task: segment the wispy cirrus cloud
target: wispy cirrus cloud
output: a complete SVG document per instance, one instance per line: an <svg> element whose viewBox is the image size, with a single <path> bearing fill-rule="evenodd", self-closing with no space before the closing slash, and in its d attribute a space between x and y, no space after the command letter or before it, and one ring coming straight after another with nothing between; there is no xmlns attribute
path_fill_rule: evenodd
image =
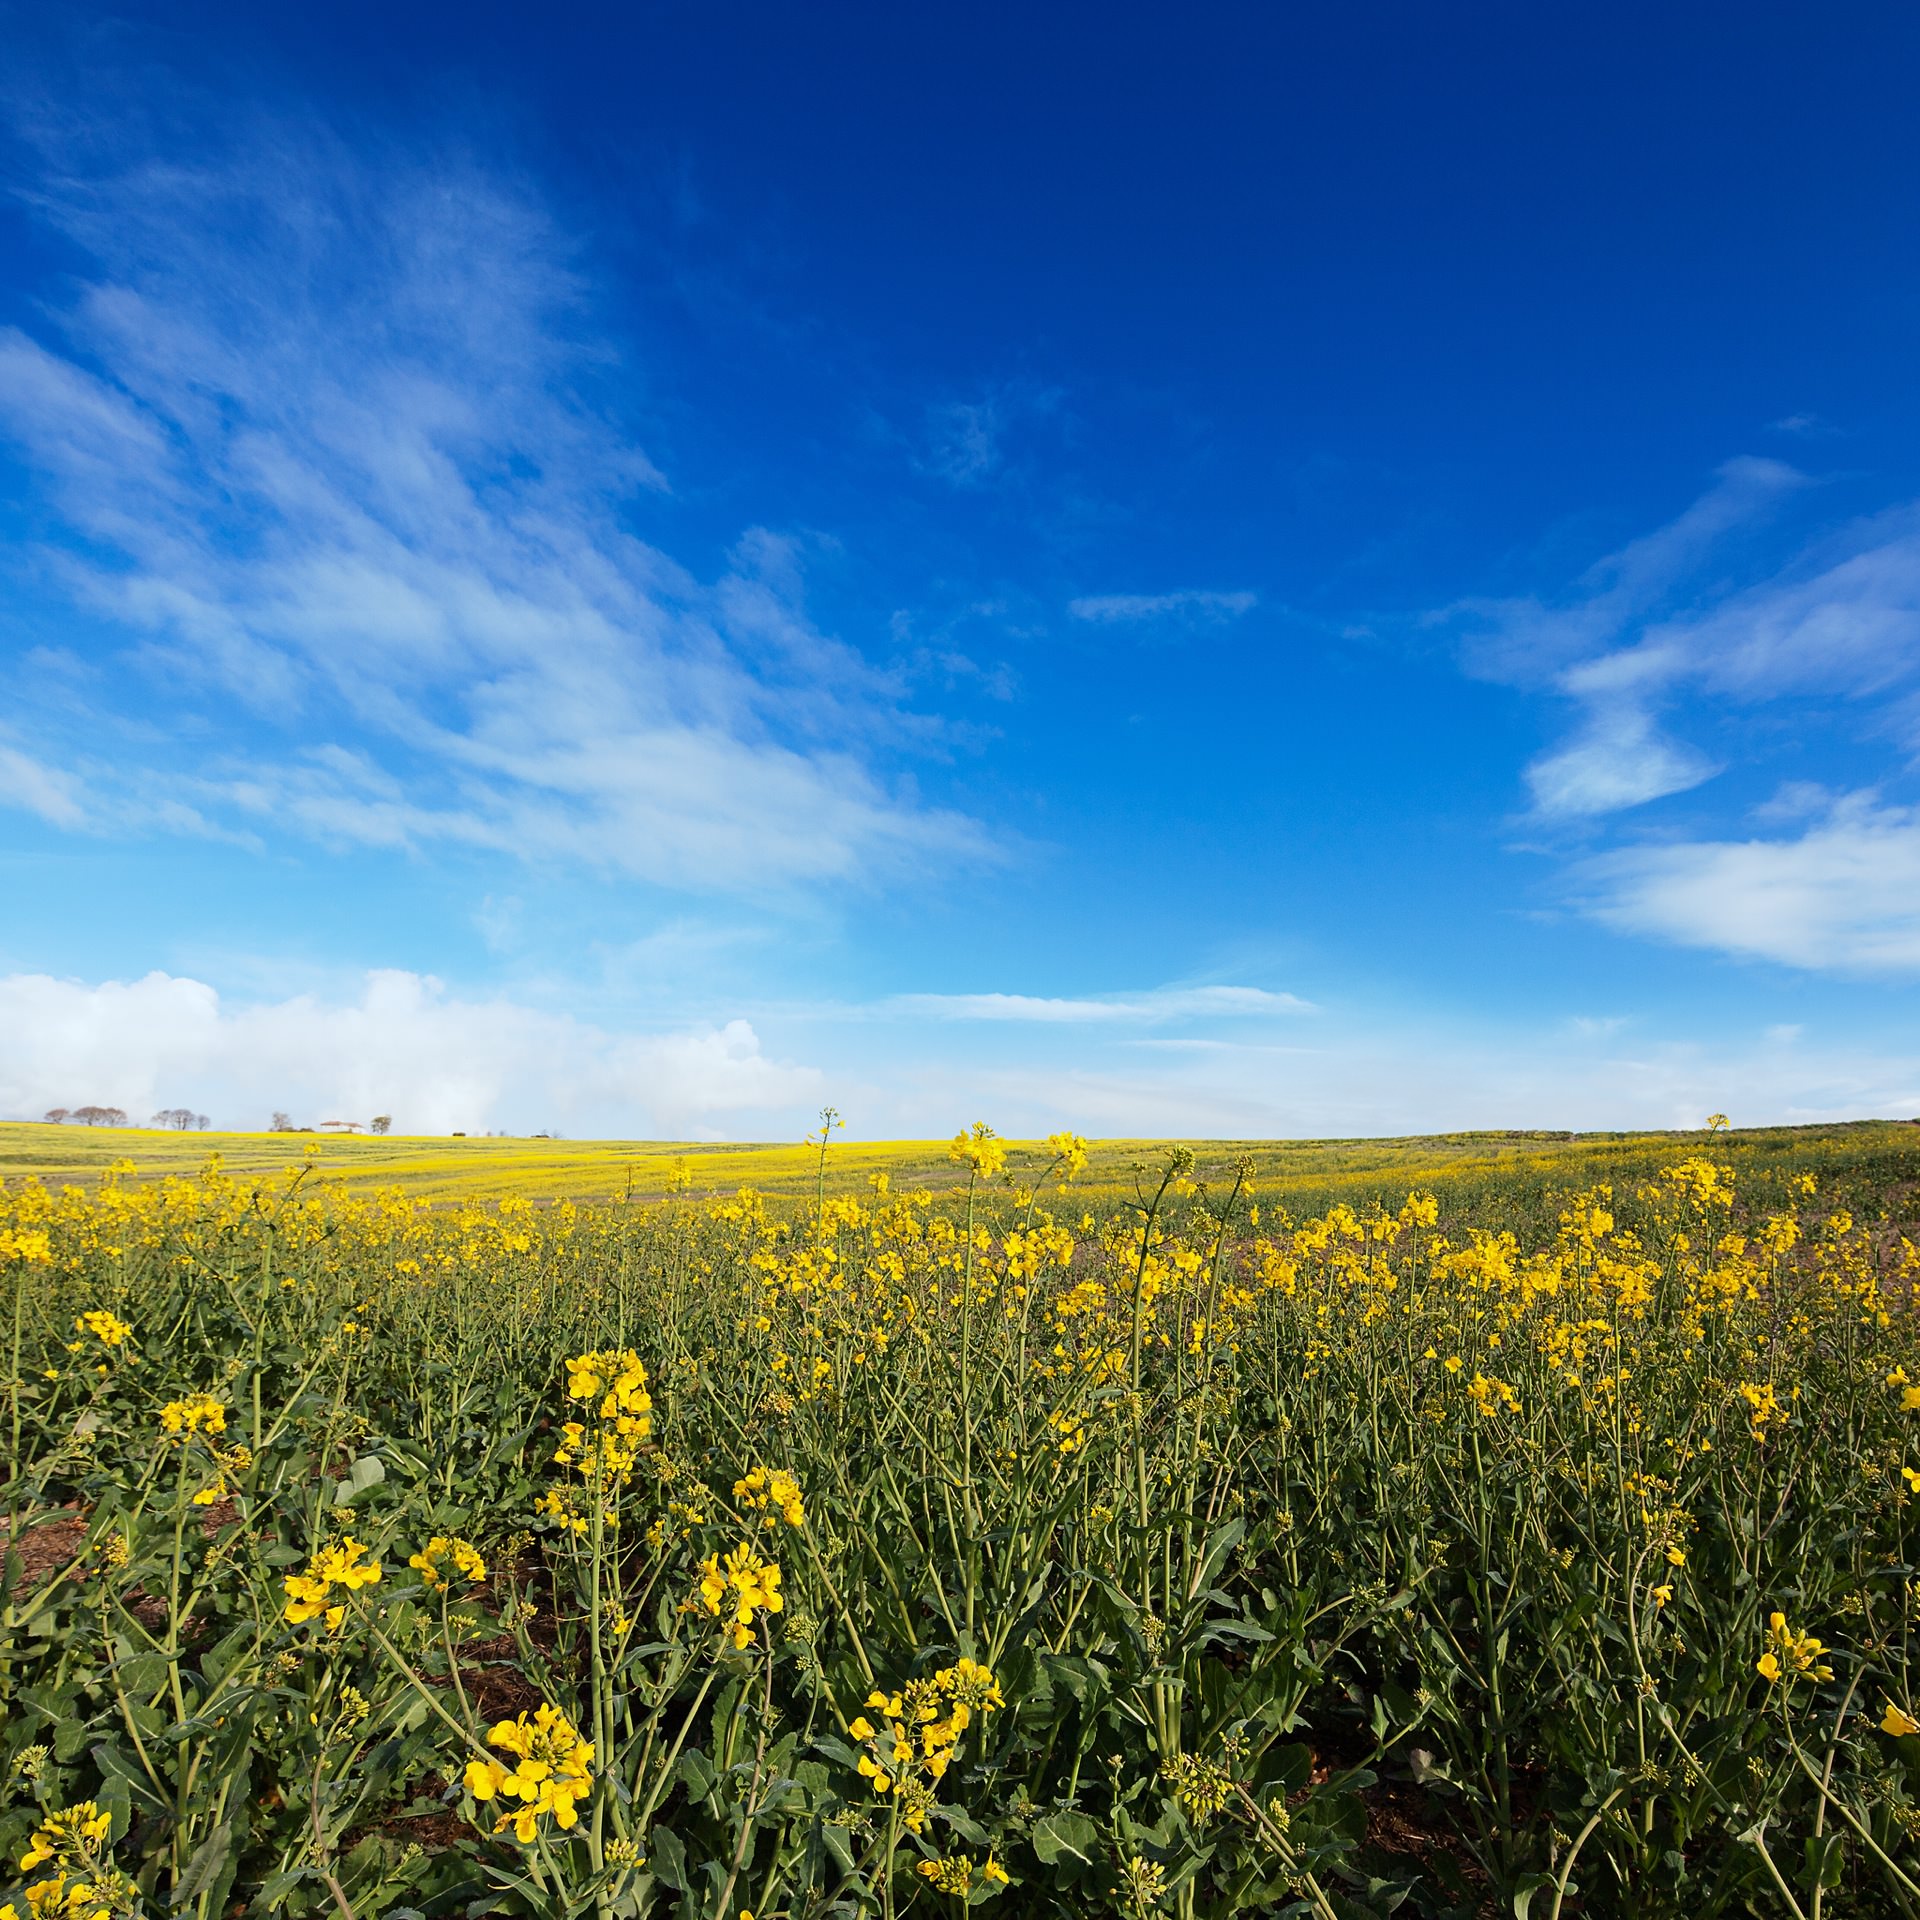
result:
<svg viewBox="0 0 1920 1920"><path fill-rule="evenodd" d="M1100 624L1123 624L1170 621L1192 624L1227 622L1242 616L1258 604L1258 595L1251 591L1223 591L1190 589L1154 594L1108 594L1077 597L1069 602L1068 613L1076 620Z"/></svg>
<svg viewBox="0 0 1920 1920"><path fill-rule="evenodd" d="M939 722L908 707L901 680L814 623L807 606L804 541L748 527L718 570L689 569L640 529L664 522L670 483L637 440L624 397L635 373L603 326L582 248L524 182L458 152L353 150L322 127L255 123L220 153L185 167L128 147L104 122L24 123L44 169L23 197L87 263L77 295L32 330L0 330L0 423L59 524L35 562L147 675L147 693L190 718L193 767L164 759L165 735L79 799L10 765L4 791L61 824L143 817L161 785L217 827L294 828L340 844L417 847L443 843L585 862L674 886L751 892L904 870L925 857L984 858L987 838L963 814L925 804L891 767L939 737Z"/></svg>
<svg viewBox="0 0 1920 1920"><path fill-rule="evenodd" d="M1050 997L994 992L970 994L906 994L882 1002L883 1010L939 1020L1076 1025L1115 1023L1154 1023L1196 1019L1260 1018L1314 1012L1312 1003L1291 994L1243 986L1215 985L1184 987L1167 986L1133 993L1088 997Z"/></svg>
<svg viewBox="0 0 1920 1920"><path fill-rule="evenodd" d="M1719 770L1709 757L1663 734L1652 715L1629 703L1598 704L1571 740L1530 762L1524 774L1538 812L1549 817L1590 816L1612 813L1694 787Z"/></svg>
<svg viewBox="0 0 1920 1920"><path fill-rule="evenodd" d="M20 808L59 828L75 828L84 825L87 817L80 784L70 773L46 765L29 755L0 742L0 803Z"/></svg>
<svg viewBox="0 0 1920 1920"><path fill-rule="evenodd" d="M1812 483L1779 461L1745 458L1726 463L1710 488L1675 520L1597 562L1561 597L1464 601L1434 617L1460 633L1463 664L1480 677L1558 695L1579 715L1570 737L1537 757L1525 771L1537 814L1550 819L1599 818L1699 786L1721 770L1722 759L1678 736L1691 716L1807 697L1883 703L1873 723L1920 746L1920 504L1860 518L1764 564L1730 552Z"/></svg>

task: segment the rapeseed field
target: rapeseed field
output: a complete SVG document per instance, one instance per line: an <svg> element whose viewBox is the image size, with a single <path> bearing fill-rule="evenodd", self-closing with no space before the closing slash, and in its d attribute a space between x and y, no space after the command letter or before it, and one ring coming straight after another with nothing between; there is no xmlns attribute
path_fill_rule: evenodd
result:
<svg viewBox="0 0 1920 1920"><path fill-rule="evenodd" d="M1434 1155L1433 1179L1385 1193L1401 1162L1290 1167L1222 1151L1093 1152L1071 1135L1016 1151L979 1125L922 1159L846 1169L829 1127L776 1194L713 1190L688 1150L633 1196L589 1202L342 1182L315 1166L8 1182L0 1194L10 1444L0 1642L3 1915L666 1916L734 1920L959 1912L1080 1915L1890 1915L1920 1912L1920 1670L1913 1662L1920 1443L1913 1132L1897 1128Z"/></svg>

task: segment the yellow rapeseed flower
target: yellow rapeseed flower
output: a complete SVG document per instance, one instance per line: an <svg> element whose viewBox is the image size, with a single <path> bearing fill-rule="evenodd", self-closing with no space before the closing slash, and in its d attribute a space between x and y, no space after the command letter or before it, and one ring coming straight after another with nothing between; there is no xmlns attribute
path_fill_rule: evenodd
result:
<svg viewBox="0 0 1920 1920"><path fill-rule="evenodd" d="M762 1527L773 1528L782 1518L792 1529L804 1528L806 1518L801 1486L793 1475L783 1470L756 1467L733 1485L733 1497L748 1507L763 1513Z"/></svg>
<svg viewBox="0 0 1920 1920"><path fill-rule="evenodd" d="M132 1327L109 1311L93 1310L81 1314L75 1321L76 1331L93 1334L107 1348L118 1348L126 1342L132 1333Z"/></svg>
<svg viewBox="0 0 1920 1920"><path fill-rule="evenodd" d="M525 1714L494 1724L487 1743L512 1758L511 1766L495 1760L474 1759L464 1770L464 1783L475 1801L486 1804L501 1796L524 1803L501 1812L492 1830L497 1833L510 1829L521 1844L530 1844L537 1838L539 1817L549 1815L560 1830L570 1830L578 1824L577 1803L592 1793L594 1749L562 1711L544 1702L531 1717Z"/></svg>
<svg viewBox="0 0 1920 1920"><path fill-rule="evenodd" d="M286 1594L285 1619L297 1626L324 1615L329 1631L337 1630L345 1619L345 1600L335 1597L336 1587L342 1594L356 1592L381 1580L383 1570L379 1560L363 1560L367 1548L350 1536L312 1556L304 1573L282 1577Z"/></svg>
<svg viewBox="0 0 1920 1920"><path fill-rule="evenodd" d="M1832 1667L1821 1662L1819 1657L1825 1650L1824 1642L1810 1635L1797 1633L1789 1626L1784 1612L1775 1611L1770 1615L1768 1645L1756 1663L1756 1670L1771 1684L1786 1678L1787 1682L1803 1677L1825 1682L1833 1677Z"/></svg>
<svg viewBox="0 0 1920 1920"><path fill-rule="evenodd" d="M743 1543L724 1556L708 1555L701 1563L701 1577L691 1597L683 1605L682 1612L704 1612L713 1617L726 1619L728 1632L735 1649L743 1649L751 1642L757 1613L774 1614L783 1611L785 1602L780 1592L781 1570L777 1564L762 1559L750 1543Z"/></svg>
<svg viewBox="0 0 1920 1920"><path fill-rule="evenodd" d="M956 1135L949 1148L949 1159L970 1169L971 1175L977 1179L990 1180L1000 1172L1006 1161L1007 1146L985 1122L977 1122Z"/></svg>
<svg viewBox="0 0 1920 1920"><path fill-rule="evenodd" d="M218 1398L206 1392L197 1392L182 1399L169 1402L162 1407L159 1418L163 1432L170 1442L184 1445L191 1436L198 1434L210 1435L225 1434L226 1408Z"/></svg>
<svg viewBox="0 0 1920 1920"><path fill-rule="evenodd" d="M421 1573L425 1586L435 1590L450 1587L452 1582L446 1571L447 1564L467 1582L476 1584L486 1579L486 1567L478 1551L462 1538L434 1536L422 1551L410 1556L408 1565Z"/></svg>

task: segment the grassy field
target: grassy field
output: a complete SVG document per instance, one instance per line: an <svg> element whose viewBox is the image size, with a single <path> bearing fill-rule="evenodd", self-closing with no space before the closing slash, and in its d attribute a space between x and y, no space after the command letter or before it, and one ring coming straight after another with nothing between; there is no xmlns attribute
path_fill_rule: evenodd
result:
<svg viewBox="0 0 1920 1920"><path fill-rule="evenodd" d="M311 1160L318 1175L354 1188L393 1187L415 1198L444 1201L513 1195L537 1202L656 1198L668 1191L677 1164L691 1172L694 1194L711 1197L750 1187L773 1198L812 1196L819 1166L817 1150L798 1144L731 1144L206 1132L0 1123L0 1181L32 1176L50 1184L95 1182L112 1166L131 1164L133 1179L194 1176L217 1153L226 1172L241 1177L272 1175ZM1545 1182L1555 1185L1644 1176L1658 1164L1709 1142L1707 1133L1573 1133L1517 1131L1349 1140L1190 1142L1200 1177L1221 1180L1244 1160L1259 1188L1306 1203L1402 1197L1410 1184L1468 1195ZM1749 1168L1864 1161L1912 1152L1920 1125L1872 1121L1811 1127L1740 1130L1714 1137L1714 1150ZM874 1175L884 1172L895 1185L941 1189L965 1182L944 1141L863 1143L836 1132L827 1163L828 1192L866 1192ZM1159 1169L1168 1142L1116 1140L1092 1142L1077 1191L1110 1204L1132 1190L1138 1168ZM1037 1178L1050 1157L1041 1142L1010 1142L1009 1170Z"/></svg>
<svg viewBox="0 0 1920 1920"><path fill-rule="evenodd" d="M8 1348L0 1606L0 1918L388 1920L929 1920L988 1903L1019 1917L1502 1920L1911 1920L1920 1907L1920 1251L1920 1127L1871 1124L1692 1136L1474 1136L1379 1142L1012 1147L991 1137L831 1151L824 1204L805 1149L332 1140L303 1168L299 1138L9 1130L0 1200L0 1337Z"/></svg>

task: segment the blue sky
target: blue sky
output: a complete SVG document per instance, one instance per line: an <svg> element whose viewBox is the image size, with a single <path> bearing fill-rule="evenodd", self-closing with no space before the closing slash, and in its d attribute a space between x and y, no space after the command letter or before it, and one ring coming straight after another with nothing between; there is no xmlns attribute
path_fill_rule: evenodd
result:
<svg viewBox="0 0 1920 1920"><path fill-rule="evenodd" d="M1009 1132L1253 1136L1920 1114L1920 414L1914 15L1898 8L1267 8L338 7L312 13L206 6L5 13L0 172L0 1110L190 1104L231 1125L392 1112L400 1128L788 1138L831 1100L863 1137L937 1135L978 1116Z"/></svg>

